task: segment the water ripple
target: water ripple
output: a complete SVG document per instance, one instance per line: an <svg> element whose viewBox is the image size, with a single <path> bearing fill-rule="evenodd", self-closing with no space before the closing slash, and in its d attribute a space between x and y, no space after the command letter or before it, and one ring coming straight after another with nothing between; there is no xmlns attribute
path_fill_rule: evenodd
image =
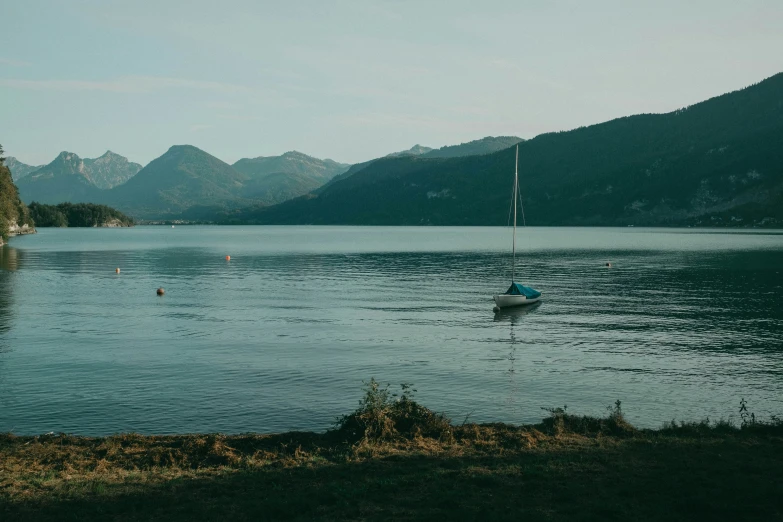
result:
<svg viewBox="0 0 783 522"><path fill-rule="evenodd" d="M0 430L27 433L58 431L93 434L133 431L152 433L270 431L325 428L356 405L362 381L374 377L390 383L414 382L423 403L458 418L470 413L475 421L531 422L540 419L540 407L567 404L572 411L599 414L616 399L622 399L632 421L649 427L674 418L728 417L744 396L758 412L783 412L783 236L779 233L601 229L523 229L519 265L522 280L545 291L543 304L492 314L492 295L504 289L510 278L507 229L470 228L272 227L139 227L128 230L43 229L38 235L13 239L12 246L0 249ZM167 290L162 298L154 294L160 285Z"/></svg>

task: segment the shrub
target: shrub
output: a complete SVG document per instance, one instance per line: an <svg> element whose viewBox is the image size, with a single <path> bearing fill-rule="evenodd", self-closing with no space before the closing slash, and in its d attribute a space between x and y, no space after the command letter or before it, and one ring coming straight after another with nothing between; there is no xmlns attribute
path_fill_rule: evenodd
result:
<svg viewBox="0 0 783 522"><path fill-rule="evenodd" d="M336 421L333 432L351 442L375 442L424 437L442 439L450 439L452 435L450 419L427 408L422 406L413 400L414 391L410 384L401 384L401 395L392 394L389 390L389 385L381 386L373 377L365 386L365 395L360 401L358 409L352 413L341 417Z"/></svg>
<svg viewBox="0 0 783 522"><path fill-rule="evenodd" d="M621 408L621 401L617 400L614 405L607 407L608 413L607 417L601 418L596 417L572 415L567 413L567 406L560 408L541 408L551 414L541 422L543 431L553 435L558 435L569 433L584 435L603 435L626 436L633 435L637 430L625 418Z"/></svg>

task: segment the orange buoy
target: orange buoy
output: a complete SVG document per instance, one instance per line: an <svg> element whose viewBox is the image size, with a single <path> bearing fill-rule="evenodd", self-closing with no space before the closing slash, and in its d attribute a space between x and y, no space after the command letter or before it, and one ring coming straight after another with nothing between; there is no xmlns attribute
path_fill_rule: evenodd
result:
<svg viewBox="0 0 783 522"><path fill-rule="evenodd" d="M231 257L230 259L230 255L226 255L225 257L226 261L230 261Z"/></svg>
<svg viewBox="0 0 783 522"><path fill-rule="evenodd" d="M161 287L157 289L157 295L161 296L164 295L165 291L162 287Z"/></svg>
<svg viewBox="0 0 783 522"><path fill-rule="evenodd" d="M118 274L121 272L120 268L116 268L115 272Z"/></svg>

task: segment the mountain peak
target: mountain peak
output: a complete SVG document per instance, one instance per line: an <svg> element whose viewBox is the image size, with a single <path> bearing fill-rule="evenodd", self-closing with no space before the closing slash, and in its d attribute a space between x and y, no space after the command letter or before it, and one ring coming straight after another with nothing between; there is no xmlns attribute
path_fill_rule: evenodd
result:
<svg viewBox="0 0 783 522"><path fill-rule="evenodd" d="M11 171L13 180L17 181L22 178L41 168L41 165L36 166L28 165L18 160L17 158L9 156L5 158L5 166Z"/></svg>
<svg viewBox="0 0 783 522"><path fill-rule="evenodd" d="M62 151L55 159L56 162L57 160L64 161L78 161L82 159L76 154L71 152L66 151Z"/></svg>
<svg viewBox="0 0 783 522"><path fill-rule="evenodd" d="M186 144L181 144L179 145L173 145L168 149L167 153L172 153L190 151L194 151L205 152L198 148L192 145Z"/></svg>
<svg viewBox="0 0 783 522"><path fill-rule="evenodd" d="M141 170L141 165L130 162L124 157L110 151L95 159L81 158L76 154L68 151L62 151L51 163L39 168L26 167L31 171L25 175L20 173L19 178L24 177L23 182L20 186L22 196L25 201L35 200L40 202L57 204L66 201L76 202L90 201L97 197L99 189L108 189L124 183Z"/></svg>
<svg viewBox="0 0 783 522"><path fill-rule="evenodd" d="M417 144L409 149L402 151L391 153L387 155L388 157L411 156L418 156L429 152L433 150L432 148Z"/></svg>
<svg viewBox="0 0 783 522"><path fill-rule="evenodd" d="M95 159L84 159L86 173L86 177L97 187L103 189L108 189L124 183L140 171L142 167L139 164L131 162L125 157L110 151L108 151L101 156Z"/></svg>
<svg viewBox="0 0 783 522"><path fill-rule="evenodd" d="M290 151L286 152L280 156L290 158L312 158L311 156L295 150Z"/></svg>

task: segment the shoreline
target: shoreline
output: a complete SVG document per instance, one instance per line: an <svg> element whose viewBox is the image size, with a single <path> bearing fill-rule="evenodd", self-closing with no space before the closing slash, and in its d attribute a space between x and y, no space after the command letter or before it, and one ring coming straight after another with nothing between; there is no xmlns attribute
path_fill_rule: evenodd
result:
<svg viewBox="0 0 783 522"><path fill-rule="evenodd" d="M10 225L8 235L9 241L11 237L25 235L36 234L37 230L27 224L20 226L15 223ZM0 247L4 246L5 243L2 236L0 236Z"/></svg>
<svg viewBox="0 0 783 522"><path fill-rule="evenodd" d="M372 381L357 411L342 417L327 433L298 432L242 435L200 434L163 436L128 434L105 437L0 435L0 512L9 520L220 520L290 519L295 520L485 519L518 520L525 517L550 520L593 519L597 520L726 519L779 519L783 509L783 422L775 418L766 423L744 414L741 427L724 421L671 424L658 429L639 430L626 422L619 403L603 418L577 416L555 407L541 423L519 426L500 424L457 424L415 402L405 389L398 399Z"/></svg>

